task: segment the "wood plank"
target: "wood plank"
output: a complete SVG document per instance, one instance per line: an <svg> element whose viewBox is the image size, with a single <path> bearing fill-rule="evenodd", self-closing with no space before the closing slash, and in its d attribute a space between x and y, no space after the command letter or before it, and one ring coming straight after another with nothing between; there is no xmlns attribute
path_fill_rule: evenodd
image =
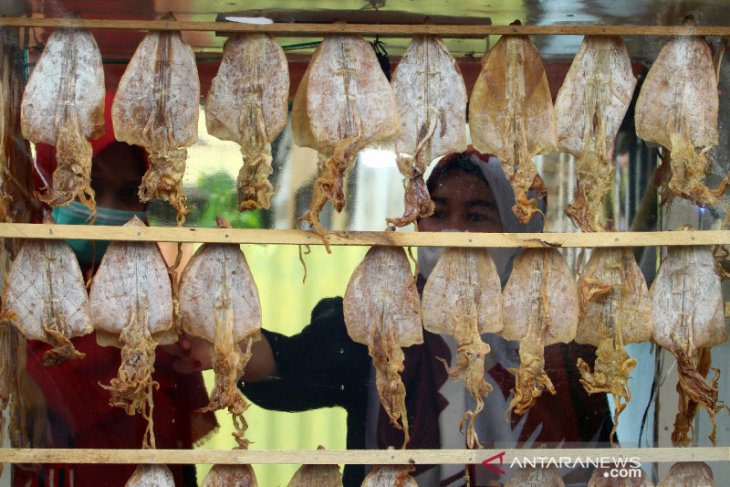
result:
<svg viewBox="0 0 730 487"><path fill-rule="evenodd" d="M215 20L219 22L231 22L226 18L233 17L265 17L276 23L290 23L323 24L341 21L352 24L395 24L420 25L426 23L441 25L489 25L493 21L487 12L471 12L467 15L436 15L423 12L415 12L399 10L389 10L362 9L358 10L342 9L313 9L309 10L297 9L263 8L261 9L244 9L233 12L217 13ZM134 17L134 15L128 15L125 17Z"/></svg>
<svg viewBox="0 0 730 487"><path fill-rule="evenodd" d="M126 450L104 449L20 449L0 448L0 463L54 463L85 464L89 463L150 464L395 464L479 464L489 458L504 452L503 465L508 466L515 460L523 463L529 461L546 464L550 461L574 462L579 459L584 462L610 462L614 459L636 459L641 463L691 461L730 461L730 447L699 447L695 448L651 448L553 449L497 450L493 449L475 450L273 450L265 451L247 450Z"/></svg>
<svg viewBox="0 0 730 487"><path fill-rule="evenodd" d="M278 23L267 25L257 25L228 22L201 22L189 21L86 19L7 17L0 17L0 26L25 27L71 27L91 29L174 30L232 32L256 32L284 36L318 36L332 34L378 35L382 37L411 37L417 35L431 34L451 38L478 38L491 35L600 35L657 36L690 35L717 36L730 36L730 26L677 26L631 25L612 26L596 25L478 25L427 25L391 24L335 24Z"/></svg>
<svg viewBox="0 0 730 487"><path fill-rule="evenodd" d="M616 232L578 233L478 233L456 232L382 232L348 231L326 232L331 245L354 246L384 245L389 246L502 247L585 247L589 248L602 247L670 246L691 245L730 245L730 231L709 231ZM302 245L322 245L322 240L315 232L302 230L241 229L229 229L182 227L130 227L83 225L65 225L2 223L0 227L0 238L82 239L132 241L164 241L202 243L210 242L227 243Z"/></svg>

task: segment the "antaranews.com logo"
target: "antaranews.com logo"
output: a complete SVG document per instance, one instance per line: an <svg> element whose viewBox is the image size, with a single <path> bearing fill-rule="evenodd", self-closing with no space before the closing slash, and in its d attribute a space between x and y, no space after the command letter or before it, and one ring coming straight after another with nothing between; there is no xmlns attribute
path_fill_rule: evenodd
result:
<svg viewBox="0 0 730 487"><path fill-rule="evenodd" d="M514 456L509 464L509 468L546 468L553 467L559 469L592 468L599 468L603 470L603 476L607 478L642 478L641 465L638 457L589 456L579 457L573 457L535 456L523 455L521 456ZM483 461L482 465L502 475L507 473L500 467L504 466L504 458L507 451L503 451Z"/></svg>

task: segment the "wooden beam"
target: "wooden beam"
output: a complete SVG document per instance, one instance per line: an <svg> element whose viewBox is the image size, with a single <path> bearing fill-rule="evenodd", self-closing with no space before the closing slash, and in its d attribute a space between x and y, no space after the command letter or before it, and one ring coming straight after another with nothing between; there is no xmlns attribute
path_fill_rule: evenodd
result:
<svg viewBox="0 0 730 487"><path fill-rule="evenodd" d="M408 37L431 34L449 38L479 38L491 35L607 35L638 36L666 36L683 35L730 36L730 26L672 26L638 25L607 26L599 25L483 25L479 24L461 25L361 24L328 23L324 24L289 23L277 23L266 25L258 25L229 22L199 22L193 21L86 19L11 17L0 17L0 26L17 27L31 27L105 29L211 31L233 33L267 33L280 36L308 37L332 34L346 34L388 37Z"/></svg>
<svg viewBox="0 0 730 487"><path fill-rule="evenodd" d="M642 463L692 461L730 461L730 447L699 447L695 448L618 448L577 449L567 448L556 449L468 450L266 450L262 451L248 450L157 450L81 449L20 449L0 448L0 463L44 463L85 464L93 463L140 464L387 464L395 465L416 464L480 464L488 458L504 453L503 468L508 467L515 460L522 462L529 460L547 465L550 460L566 463L580 461L594 465L598 462L610 463L615 459L632 459Z"/></svg>
<svg viewBox="0 0 730 487"><path fill-rule="evenodd" d="M697 245L730 245L730 231L711 231L614 232L584 233L490 233L444 232L400 232L342 231L326 232L330 245L347 246L362 246L383 245L387 246L502 247L588 247L629 247ZM323 243L320 237L312 231L296 230L196 228L192 227L141 227L81 225L66 225L3 223L0 227L0 238L76 239L130 241L164 241L202 243L207 242L249 244L318 245Z"/></svg>
<svg viewBox="0 0 730 487"><path fill-rule="evenodd" d="M265 9L246 9L233 12L217 13L215 22L231 22L230 18L240 17L249 18L263 17L271 20L275 23L327 24L339 21L354 24L395 24L420 25L426 23L441 25L491 25L492 21L487 12L459 16L447 15L430 15L424 12L414 12L390 9L386 10L364 9L355 10L345 9L313 9L309 10L297 9L263 8Z"/></svg>

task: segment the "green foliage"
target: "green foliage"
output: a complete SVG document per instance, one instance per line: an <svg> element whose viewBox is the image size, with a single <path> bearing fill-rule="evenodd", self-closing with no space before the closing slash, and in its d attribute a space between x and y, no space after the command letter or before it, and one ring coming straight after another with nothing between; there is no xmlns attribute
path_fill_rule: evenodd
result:
<svg viewBox="0 0 730 487"><path fill-rule="evenodd" d="M197 191L189 200L196 207L189 213L189 218L198 227L216 227L216 216L221 216L227 220L233 228L261 228L261 217L260 210L239 212L237 208L237 196L236 181L225 170L210 174L203 174L197 182Z"/></svg>

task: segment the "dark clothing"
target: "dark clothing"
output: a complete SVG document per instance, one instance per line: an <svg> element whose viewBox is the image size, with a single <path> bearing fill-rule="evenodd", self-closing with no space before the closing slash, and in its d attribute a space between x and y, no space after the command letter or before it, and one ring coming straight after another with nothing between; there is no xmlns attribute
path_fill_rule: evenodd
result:
<svg viewBox="0 0 730 487"><path fill-rule="evenodd" d="M352 341L347 334L342 307L342 298L328 298L319 302L312 311L311 323L295 336L289 337L265 330L263 332L272 349L277 366L277 374L262 382L246 384L242 391L255 403L267 409L294 412L337 406L343 407L347 412L347 449L365 449L365 426L370 362L367 347ZM364 475L364 467L359 465L345 467L345 485L360 485Z"/></svg>
<svg viewBox="0 0 730 487"><path fill-rule="evenodd" d="M343 407L347 412L347 449L365 449L366 420L371 364L367 346L352 342L347 333L342 306L342 297L322 299L312 310L311 323L298 334L290 337L264 330L264 334L272 349L277 365L277 374L262 382L245 384L243 390L247 397L260 406L269 409L293 412L336 406ZM566 446L577 446L592 441L607 442L611 424L605 393L588 396L579 382L579 376L575 363L578 356L593 364L595 358L595 348L572 343L545 347L546 369L558 391L555 397L546 392L532 409L520 436L520 442L524 441L540 428L536 446L564 441ZM443 365L436 357L450 358L449 349L439 336L424 331L424 344L405 348L405 369L402 376L406 389L406 407L409 418L411 438L408 448L440 448L438 416L448 402L438 391L447 378ZM377 425L378 444L381 449L390 445L400 448L403 433L390 426L386 415L381 407ZM489 371L502 390L491 393L508 395L514 384L514 376L498 364ZM362 465L345 465L344 486L360 486L365 473ZM521 418L513 415L514 426ZM574 407L566 407L568 398Z"/></svg>

